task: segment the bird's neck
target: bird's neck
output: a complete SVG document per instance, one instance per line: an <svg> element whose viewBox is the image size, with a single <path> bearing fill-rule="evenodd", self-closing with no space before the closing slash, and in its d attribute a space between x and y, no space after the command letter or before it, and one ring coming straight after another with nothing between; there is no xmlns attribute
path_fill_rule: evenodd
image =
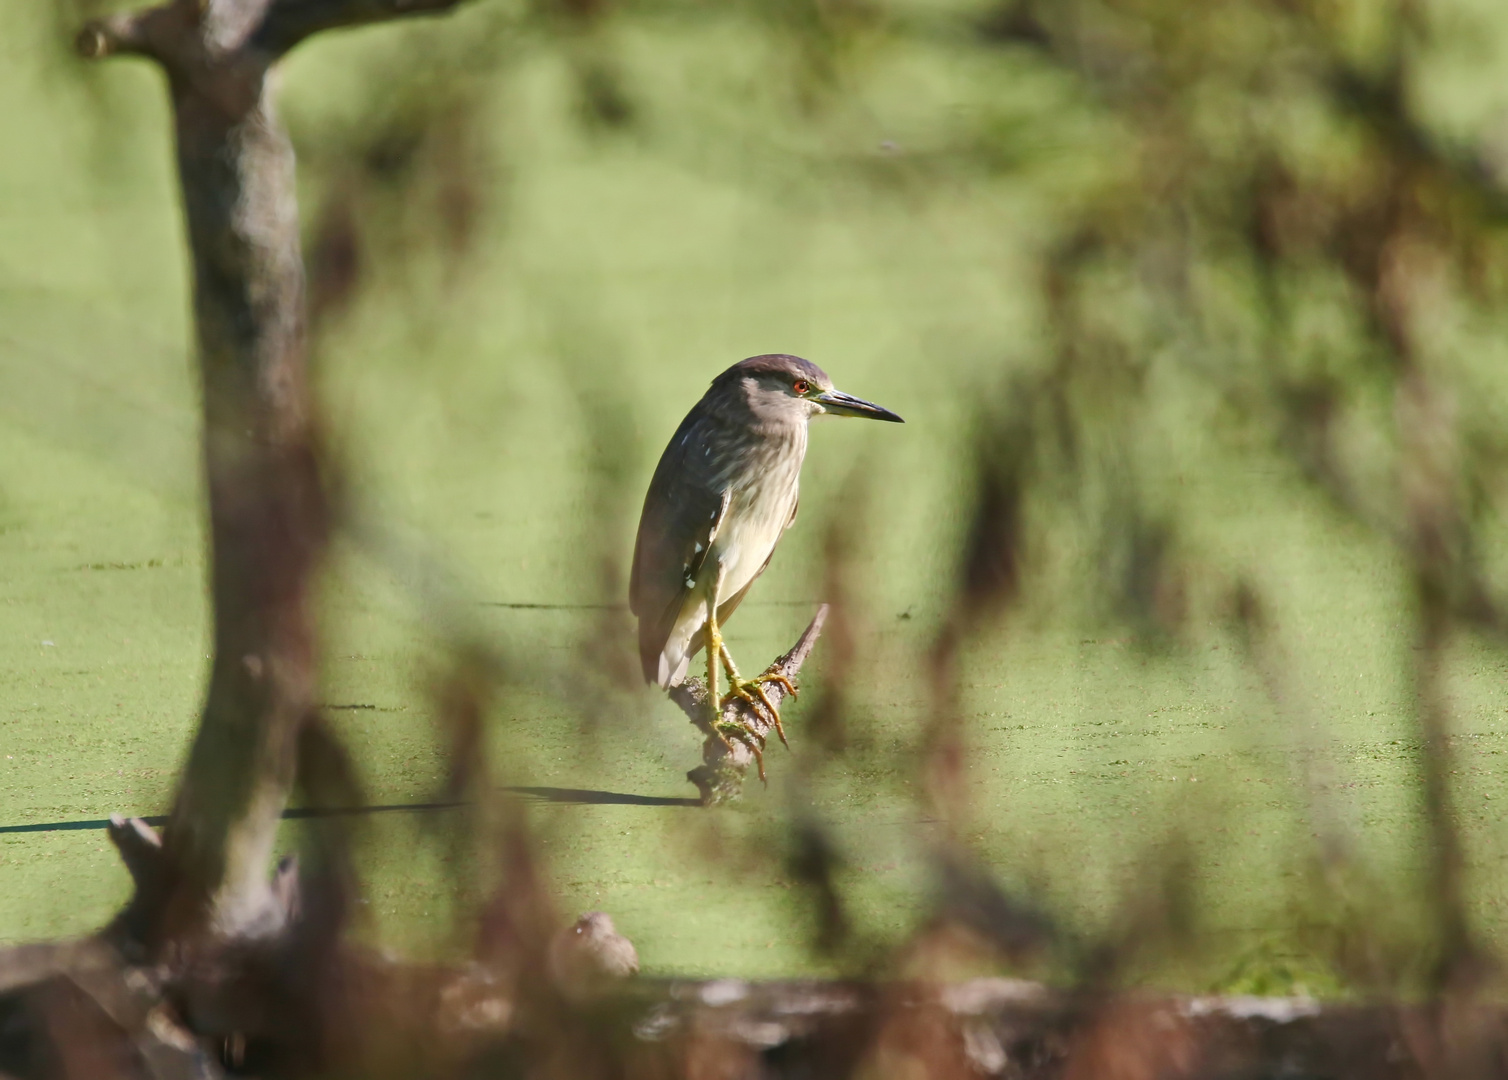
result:
<svg viewBox="0 0 1508 1080"><path fill-rule="evenodd" d="M807 445L808 431L808 422L805 417L793 418L783 415L768 417L755 417L748 427L754 436L771 444L803 453Z"/></svg>
<svg viewBox="0 0 1508 1080"><path fill-rule="evenodd" d="M762 489L771 484L777 487L792 482L800 470L807 447L807 425L804 419L794 422L785 418L757 418L746 415L735 419L725 419L715 440L722 444L717 455L722 462L717 483L739 489L751 486Z"/></svg>

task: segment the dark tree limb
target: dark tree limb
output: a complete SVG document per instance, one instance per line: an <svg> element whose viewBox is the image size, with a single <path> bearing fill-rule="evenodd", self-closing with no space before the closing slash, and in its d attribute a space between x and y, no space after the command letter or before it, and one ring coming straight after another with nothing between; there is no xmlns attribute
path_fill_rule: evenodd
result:
<svg viewBox="0 0 1508 1080"><path fill-rule="evenodd" d="M310 592L327 539L330 511L306 366L305 291L291 145L276 115L268 76L282 52L317 30L452 6L453 0L173 0L162 5L94 21L79 34L78 48L84 56L141 55L157 61L168 75L175 118L177 156L193 266L193 296L204 425L203 458L208 491L214 648L207 698L158 857L130 824L111 831L139 885L126 927L152 949L169 939L202 932L221 937L253 937L280 930L288 908L268 882L275 831L295 778L298 734L315 707L316 659Z"/></svg>
<svg viewBox="0 0 1508 1080"><path fill-rule="evenodd" d="M91 22L80 31L75 41L77 51L85 58L97 59L115 55L157 55L150 26L154 18L159 19L165 17L161 9L151 9L145 12L117 14Z"/></svg>
<svg viewBox="0 0 1508 1080"><path fill-rule="evenodd" d="M307 37L324 30L353 26L419 15L444 13L457 6L460 0L276 0L254 42L257 46L276 55L285 53Z"/></svg>
<svg viewBox="0 0 1508 1080"><path fill-rule="evenodd" d="M703 746L703 764L687 773L687 778L698 787L703 803L711 805L737 798L741 791L744 774L751 765L757 765L763 780L762 750L757 753L749 743L736 738L725 739L711 731L706 686L700 679L693 678L669 689L670 698L706 736ZM793 683L820 636L830 605L823 604L794 646L765 669L764 675L780 675ZM733 697L721 709L720 720L727 726L737 725L747 731L754 744L764 748L775 730L774 718L765 710ZM765 684L765 693L777 710L788 695L784 686L778 681Z"/></svg>
<svg viewBox="0 0 1508 1080"><path fill-rule="evenodd" d="M87 23L76 39L77 50L86 58L95 59L113 55L141 55L151 57L168 66L181 65L201 49L225 56L252 49L273 61L307 38L322 31L426 14L441 14L457 6L463 0L246 0L236 3L201 4L196 0L172 0L161 6L107 16Z"/></svg>

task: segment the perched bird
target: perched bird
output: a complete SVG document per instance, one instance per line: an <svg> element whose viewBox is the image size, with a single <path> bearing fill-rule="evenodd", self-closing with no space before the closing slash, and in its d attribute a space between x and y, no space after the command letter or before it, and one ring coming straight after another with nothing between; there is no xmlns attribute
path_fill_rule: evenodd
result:
<svg viewBox="0 0 1508 1080"><path fill-rule="evenodd" d="M692 655L705 646L709 697L715 731L721 703L718 693L718 664L725 665L733 695L765 705L783 742L778 713L760 684L767 681L789 682L778 674L742 679L719 631L769 563L780 538L796 517L800 470L807 447L807 428L810 418L824 414L903 422L895 413L837 390L821 367L794 355L767 354L743 360L720 374L684 419L661 456L646 496L638 530L630 586L630 605L639 622L640 656L645 680L667 688L683 681Z"/></svg>

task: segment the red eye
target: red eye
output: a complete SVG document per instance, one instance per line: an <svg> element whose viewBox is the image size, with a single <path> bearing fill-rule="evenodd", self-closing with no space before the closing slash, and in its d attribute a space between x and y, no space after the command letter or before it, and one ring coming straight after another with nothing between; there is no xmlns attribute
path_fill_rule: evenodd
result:
<svg viewBox="0 0 1508 1080"><path fill-rule="evenodd" d="M797 380L793 385L794 391L799 395L804 395L810 388L809 383L804 380Z"/></svg>

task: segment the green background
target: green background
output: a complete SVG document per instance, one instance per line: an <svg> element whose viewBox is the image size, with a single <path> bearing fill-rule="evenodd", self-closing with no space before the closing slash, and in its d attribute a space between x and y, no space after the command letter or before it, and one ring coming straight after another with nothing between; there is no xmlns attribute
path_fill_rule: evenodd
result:
<svg viewBox="0 0 1508 1080"><path fill-rule="evenodd" d="M447 770L431 692L454 636L483 638L513 665L487 719L495 782L685 798L696 733L660 695L617 677L632 640L620 594L640 498L662 444L713 375L743 355L788 350L818 361L842 388L900 411L907 425L815 424L798 523L728 632L733 654L755 669L790 643L828 590L824 544L847 525L857 656L846 753L824 758L803 728L815 691L786 712L794 750L769 752L770 782L727 809L529 802L561 911L608 910L652 972L770 976L816 970L808 908L784 860L793 817L814 812L840 837L854 919L879 941L900 941L929 910L928 859L943 828L918 794L917 747L931 708L925 657L947 612L972 487L968 451L980 400L1040 361L1044 333L1034 264L1058 214L1115 167L1114 134L1065 82L1033 61L940 33L857 39L842 94L803 77L793 36L744 10L636 9L589 34L486 0L445 21L329 35L289 61L281 102L301 158L305 220L342 197L367 130L464 118L460 144L424 143L408 186L351 188L351 211L370 236L357 299L319 327L314 358L331 439L370 530L338 541L323 592L327 701L374 805L433 800ZM1183 523L1182 548L1206 580L1250 579L1262 589L1285 661L1276 701L1196 579L1189 623L1174 641L1150 645L1059 584L1089 577L1083 529L1046 525L1027 598L1003 624L970 637L961 661L969 807L958 832L1000 877L1087 933L1107 932L1178 848L1189 865L1198 956L1156 962L1150 975L1197 987L1334 992L1311 939L1359 909L1389 941L1418 942L1423 841L1409 678L1412 602L1405 570L1389 546L1340 516L1283 459L1192 384L1153 363L1156 405L1138 429L1145 498ZM143 62L75 63L65 51L76 11L0 2L0 826L165 812L203 689L208 638L185 254L163 80ZM374 815L360 826L364 934L417 953L464 948L469 874L486 874L487 844L449 844L456 813ZM1472 921L1491 938L1504 930L1505 658L1477 641L1453 642L1448 673ZM0 832L0 941L87 932L126 896L127 878L100 831ZM1355 909L1321 899L1313 866L1321 820L1346 835L1357 860ZM609 56L633 103L633 122L617 127L582 119L580 73ZM954 152L959 131L1001 131L1003 163ZM439 224L447 197L471 199L461 241L448 247ZM971 10L918 4L902 10L945 27ZM1500 33L1477 41L1480 56L1504 56ZM808 671L819 685L828 657L821 645Z"/></svg>

